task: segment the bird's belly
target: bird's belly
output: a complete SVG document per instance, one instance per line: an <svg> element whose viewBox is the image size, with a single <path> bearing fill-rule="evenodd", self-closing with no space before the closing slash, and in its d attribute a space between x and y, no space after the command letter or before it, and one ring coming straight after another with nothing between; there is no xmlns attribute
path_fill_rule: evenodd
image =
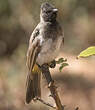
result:
<svg viewBox="0 0 95 110"><path fill-rule="evenodd" d="M37 62L40 66L41 65L45 63L48 63L55 59L58 55L60 51L60 48L62 40L60 37L60 39L56 40L58 41L52 42L52 39L50 39L46 42L44 44L42 47L42 48L39 54L38 55Z"/></svg>
<svg viewBox="0 0 95 110"><path fill-rule="evenodd" d="M41 65L45 63L48 63L55 59L58 55L58 52L47 51L46 53L41 53L38 55L37 62L40 66Z"/></svg>

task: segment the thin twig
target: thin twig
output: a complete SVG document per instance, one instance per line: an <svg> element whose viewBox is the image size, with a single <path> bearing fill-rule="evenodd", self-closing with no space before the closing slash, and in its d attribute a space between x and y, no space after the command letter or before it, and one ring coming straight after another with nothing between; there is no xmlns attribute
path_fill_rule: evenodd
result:
<svg viewBox="0 0 95 110"><path fill-rule="evenodd" d="M50 104L39 98L37 98L37 100L46 105L53 108L54 109L56 109L56 107L55 107Z"/></svg>

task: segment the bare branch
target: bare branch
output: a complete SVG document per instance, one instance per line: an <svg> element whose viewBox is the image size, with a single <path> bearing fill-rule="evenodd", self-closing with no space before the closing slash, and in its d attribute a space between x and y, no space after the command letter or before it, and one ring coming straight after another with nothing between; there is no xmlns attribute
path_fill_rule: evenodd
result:
<svg viewBox="0 0 95 110"><path fill-rule="evenodd" d="M57 110L64 110L65 105L64 107L61 103L61 101L58 94L56 89L58 88L56 87L54 81L51 76L49 69L49 65L47 64L45 64L41 66L41 68L42 72L45 77L48 84L48 88L50 89L51 95L50 96L55 100L56 106L57 107L54 107L48 103L45 102L41 99L37 99L44 104ZM79 107L76 107L75 110L79 110ZM54 66L53 65L53 67L54 67Z"/></svg>
<svg viewBox="0 0 95 110"><path fill-rule="evenodd" d="M47 64L43 64L45 65L42 65L41 69L43 74L45 77L47 81L48 85L49 88L52 96L55 101L56 105L56 110L64 110L64 106L62 106L60 99L57 92L56 87L52 78L50 74L49 68Z"/></svg>

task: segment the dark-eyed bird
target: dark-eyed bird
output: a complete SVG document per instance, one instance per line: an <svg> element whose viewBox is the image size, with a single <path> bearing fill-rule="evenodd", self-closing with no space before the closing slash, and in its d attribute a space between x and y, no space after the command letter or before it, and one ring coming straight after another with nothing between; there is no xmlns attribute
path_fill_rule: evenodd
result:
<svg viewBox="0 0 95 110"><path fill-rule="evenodd" d="M41 5L40 19L40 23L37 25L32 34L30 38L28 51L27 52L27 64L28 70L27 81L26 98L26 103L29 103L30 101L41 97L41 91L40 82L41 74L41 70L39 66L42 66L43 64L47 64L53 61L58 55L61 49L61 47L63 43L64 39L63 32L60 25L59 24L56 19L57 15L58 9L57 9L52 5L50 3L46 2Z"/></svg>

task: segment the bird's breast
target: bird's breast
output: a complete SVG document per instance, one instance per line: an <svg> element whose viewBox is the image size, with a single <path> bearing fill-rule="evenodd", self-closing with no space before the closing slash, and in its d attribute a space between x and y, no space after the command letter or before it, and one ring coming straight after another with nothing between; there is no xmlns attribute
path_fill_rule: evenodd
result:
<svg viewBox="0 0 95 110"><path fill-rule="evenodd" d="M43 40L41 47L41 50L39 54L38 55L37 62L40 66L41 65L45 63L48 63L55 59L58 55L59 54L62 41L62 37L61 36L55 40L51 39L45 40L47 41Z"/></svg>

